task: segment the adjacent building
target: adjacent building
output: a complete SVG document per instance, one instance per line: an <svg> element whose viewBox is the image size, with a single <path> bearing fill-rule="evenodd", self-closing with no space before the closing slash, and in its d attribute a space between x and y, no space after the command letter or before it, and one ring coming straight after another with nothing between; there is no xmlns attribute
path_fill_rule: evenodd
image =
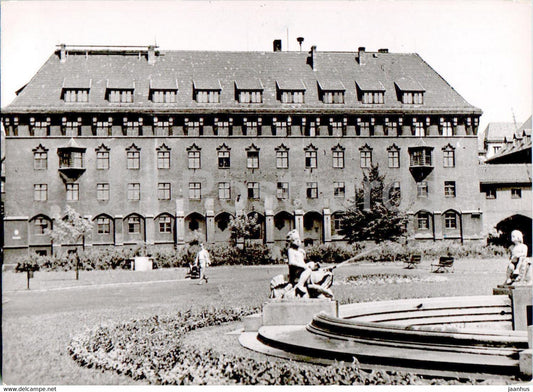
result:
<svg viewBox="0 0 533 392"><path fill-rule="evenodd" d="M46 232L69 204L95 225L88 246L127 246L143 242L163 246L180 245L199 235L210 243L229 240L229 217L244 213L254 215L261 224L260 239L269 244L284 240L289 229L296 228L307 243L338 241L339 215L349 204L361 182L365 170L378 163L390 189L400 189L402 197L400 207L410 215L409 231L414 238L424 240L471 240L481 238L482 216L477 173L477 130L481 110L469 104L443 78L416 53L390 53L386 48L371 53L362 48L349 52L320 52L313 46L309 52L284 52L276 42L272 52L163 51L155 47L105 47L60 45L33 78L17 92L17 98L1 113L6 135L5 166L5 244L6 260L29 250L49 254L53 246Z"/></svg>

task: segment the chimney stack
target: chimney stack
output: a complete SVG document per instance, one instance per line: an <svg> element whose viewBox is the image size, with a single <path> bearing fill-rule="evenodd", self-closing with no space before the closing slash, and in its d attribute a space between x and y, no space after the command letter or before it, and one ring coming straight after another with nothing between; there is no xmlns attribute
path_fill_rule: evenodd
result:
<svg viewBox="0 0 533 392"><path fill-rule="evenodd" d="M364 65L365 63L365 58L366 54L365 52L366 48L364 47L359 47L358 50L358 56L357 58L360 65Z"/></svg>
<svg viewBox="0 0 533 392"><path fill-rule="evenodd" d="M154 65L156 61L156 47L152 45L151 45L149 46L148 47L147 58L149 66L150 65Z"/></svg>
<svg viewBox="0 0 533 392"><path fill-rule="evenodd" d="M381 48L383 49L379 49L378 52L381 53L388 53L389 51L389 49L385 48Z"/></svg>
<svg viewBox="0 0 533 392"><path fill-rule="evenodd" d="M313 44L309 53L310 55L309 59L309 63L313 71L316 71L317 69L317 47L314 45Z"/></svg>
<svg viewBox="0 0 533 392"><path fill-rule="evenodd" d="M282 50L282 41L281 39L277 39L273 41L273 51L276 52L281 52Z"/></svg>
<svg viewBox="0 0 533 392"><path fill-rule="evenodd" d="M60 44L59 47L59 55L60 63L65 63L66 61L67 54L66 49L66 44Z"/></svg>

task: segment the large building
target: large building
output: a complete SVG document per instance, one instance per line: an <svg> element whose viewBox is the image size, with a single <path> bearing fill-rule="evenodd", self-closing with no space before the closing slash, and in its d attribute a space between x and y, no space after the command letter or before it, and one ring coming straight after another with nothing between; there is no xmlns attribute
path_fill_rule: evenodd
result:
<svg viewBox="0 0 533 392"><path fill-rule="evenodd" d="M229 216L242 213L255 215L263 225L259 236L266 244L282 241L290 228L297 228L307 243L338 241L339 215L353 198L366 169L378 163L391 189L401 189L401 206L410 216L409 231L414 238L429 240L453 239L462 241L481 238L482 220L477 173L477 129L481 110L469 104L417 54L392 54L385 48L373 53L361 48L352 52L320 52L313 46L309 52L284 52L276 40L272 52L161 51L156 47L84 47L60 45L33 78L17 92L16 100L3 110L2 119L6 134L5 169L5 244L6 260L29 250L48 254L53 248L46 231L69 204L95 224L91 237L85 240L88 245L130 245L142 242L169 246L182 244L199 234L211 243L229 240Z"/></svg>

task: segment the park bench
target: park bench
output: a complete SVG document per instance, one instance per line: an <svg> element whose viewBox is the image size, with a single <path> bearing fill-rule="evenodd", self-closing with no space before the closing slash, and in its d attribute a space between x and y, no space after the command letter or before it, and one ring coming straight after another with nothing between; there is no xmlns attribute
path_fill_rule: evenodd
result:
<svg viewBox="0 0 533 392"><path fill-rule="evenodd" d="M419 263L420 265L421 261L421 255L419 254L414 254L412 255L411 255L410 259L406 261L407 265L406 267L407 269L416 268Z"/></svg>
<svg viewBox="0 0 533 392"><path fill-rule="evenodd" d="M432 270L432 272L438 273L439 272L453 272L454 257L450 256L441 256L438 263L435 263L431 264Z"/></svg>

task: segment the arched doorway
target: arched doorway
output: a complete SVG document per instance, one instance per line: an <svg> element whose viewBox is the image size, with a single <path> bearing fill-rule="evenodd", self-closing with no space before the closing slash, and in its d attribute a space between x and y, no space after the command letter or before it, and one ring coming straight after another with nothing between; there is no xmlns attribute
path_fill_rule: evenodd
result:
<svg viewBox="0 0 533 392"><path fill-rule="evenodd" d="M260 240L264 239L264 228L265 220L263 215L255 211L253 211L247 214L247 215L249 219L255 219L255 221L258 225L258 229L250 233L251 237L250 239L255 240Z"/></svg>
<svg viewBox="0 0 533 392"><path fill-rule="evenodd" d="M294 228L294 216L288 212L284 211L281 211L274 216L274 241L283 242L285 241L287 233Z"/></svg>
<svg viewBox="0 0 533 392"><path fill-rule="evenodd" d="M532 219L523 215L517 214L500 221L496 226L497 234L489 234L488 243L508 247L512 244L510 239L512 230L518 230L522 232L525 244L528 246L528 256L531 256L532 252Z"/></svg>
<svg viewBox="0 0 533 392"><path fill-rule="evenodd" d="M205 235L206 231L206 224L205 217L197 212L193 212L185 218L185 242L189 243L192 242L200 242L205 241L206 237Z"/></svg>
<svg viewBox="0 0 533 392"><path fill-rule="evenodd" d="M303 241L306 246L311 245L316 245L321 243L322 237L322 229L323 219L321 214L315 211L311 211L306 213L303 217L304 235Z"/></svg>
<svg viewBox="0 0 533 392"><path fill-rule="evenodd" d="M215 217L215 242L227 242L230 240L231 232L229 225L230 219L233 215L227 212L222 212Z"/></svg>

